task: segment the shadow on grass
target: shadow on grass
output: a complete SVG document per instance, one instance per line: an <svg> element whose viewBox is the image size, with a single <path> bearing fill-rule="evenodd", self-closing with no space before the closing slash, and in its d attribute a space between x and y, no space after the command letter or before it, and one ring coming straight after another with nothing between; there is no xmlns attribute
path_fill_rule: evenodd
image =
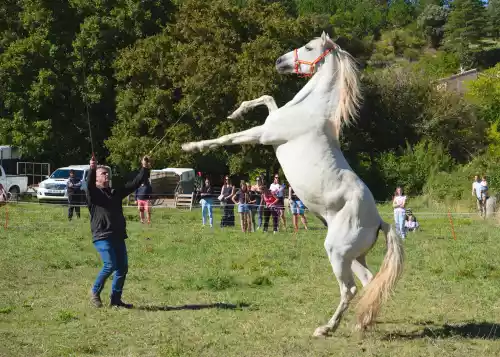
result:
<svg viewBox="0 0 500 357"><path fill-rule="evenodd" d="M153 305L143 306L138 306L135 308L139 310L152 311L168 311L189 310L214 309L235 310L244 310L242 309L250 306L250 304L244 303L234 304L224 303L214 303L212 304L190 304L178 306L157 306Z"/></svg>
<svg viewBox="0 0 500 357"><path fill-rule="evenodd" d="M440 339L458 337L472 339L500 340L500 324L485 322L479 323L449 324L445 324L442 326L432 326L428 325L421 330L419 330L407 333L391 333L384 336L382 340L412 340L426 338Z"/></svg>

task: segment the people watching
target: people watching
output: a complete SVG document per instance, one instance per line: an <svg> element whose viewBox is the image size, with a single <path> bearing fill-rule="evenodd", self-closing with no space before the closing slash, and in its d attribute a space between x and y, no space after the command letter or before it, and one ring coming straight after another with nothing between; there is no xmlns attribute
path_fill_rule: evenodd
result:
<svg viewBox="0 0 500 357"><path fill-rule="evenodd" d="M277 211L279 218L283 224L284 230L286 230L286 220L284 200L284 196L285 184L280 184L279 181L279 175L275 173L273 182L270 186L269 189L274 196L278 199L278 202L274 206Z"/></svg>
<svg viewBox="0 0 500 357"><path fill-rule="evenodd" d="M298 232L298 217L300 216L302 224L303 224L305 229L308 230L307 222L307 218L305 216L305 208L303 203L298 197L295 193L292 187L290 185L289 190L289 202L292 215L292 220L295 232Z"/></svg>
<svg viewBox="0 0 500 357"><path fill-rule="evenodd" d="M213 203L214 195L212 186L209 178L206 178L203 186L200 191L200 202L202 210L202 225L205 226L206 224L206 219L205 217L207 212L209 220L210 227L213 228L213 206L212 208Z"/></svg>
<svg viewBox="0 0 500 357"><path fill-rule="evenodd" d="M476 197L476 202L477 208L481 216L483 216L483 214L485 207L482 202L481 191L481 181L479 175L475 175L474 178L472 185L472 196Z"/></svg>
<svg viewBox="0 0 500 357"><path fill-rule="evenodd" d="M394 218L395 222L396 230L403 240L404 240L406 236L404 226L406 210L405 211L406 198L403 194L403 187L398 186L395 191L393 199Z"/></svg>
<svg viewBox="0 0 500 357"><path fill-rule="evenodd" d="M249 193L246 182L242 180L240 184L240 188L235 194L232 198L233 202L238 205L238 212L240 216L240 220L241 228L242 232L248 232L249 230L250 212L248 207L249 201Z"/></svg>
<svg viewBox="0 0 500 357"><path fill-rule="evenodd" d="M73 216L73 210L76 214L76 218L80 218L80 206L83 200L83 191L81 190L82 184L82 180L75 176L75 172L72 168L69 172L69 177L66 186L67 193L68 199L68 220L71 221Z"/></svg>
<svg viewBox="0 0 500 357"><path fill-rule="evenodd" d="M406 232L414 232L418 230L419 228L419 223L417 219L410 209L407 209L406 211L405 222L405 228Z"/></svg>
<svg viewBox="0 0 500 357"><path fill-rule="evenodd" d="M221 228L225 227L234 226L235 222L234 221L234 204L231 197L235 194L235 187L231 184L230 179L228 175L224 176L224 180L220 196L218 197L221 205L222 215L220 224Z"/></svg>
<svg viewBox="0 0 500 357"><path fill-rule="evenodd" d="M147 223L151 225L151 206L150 202L152 198L152 187L149 179L148 181L143 182L140 187L136 190L135 197L138 204L139 215L140 217L140 222L144 225L145 211L147 214Z"/></svg>
<svg viewBox="0 0 500 357"><path fill-rule="evenodd" d="M270 217L272 216L273 220L273 230L275 234L278 230L279 216L279 209L275 206L279 203L279 199L265 186L263 188L261 205L263 205L263 214L264 218L263 227L263 233L268 231Z"/></svg>

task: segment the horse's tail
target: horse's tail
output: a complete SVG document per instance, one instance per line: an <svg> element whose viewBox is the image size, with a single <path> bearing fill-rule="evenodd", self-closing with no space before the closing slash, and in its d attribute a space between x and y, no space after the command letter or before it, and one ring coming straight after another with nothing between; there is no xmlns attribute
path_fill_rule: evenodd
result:
<svg viewBox="0 0 500 357"><path fill-rule="evenodd" d="M387 251L379 271L368 285L364 289L357 306L357 329L364 329L373 323L382 305L389 297L393 289L402 273L404 260L404 252L401 239L398 236L394 227L387 223L382 221L381 227L386 236Z"/></svg>

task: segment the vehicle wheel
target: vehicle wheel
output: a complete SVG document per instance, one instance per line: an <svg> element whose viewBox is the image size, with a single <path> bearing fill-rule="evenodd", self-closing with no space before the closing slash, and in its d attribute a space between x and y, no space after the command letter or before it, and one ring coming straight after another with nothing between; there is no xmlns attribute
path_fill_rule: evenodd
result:
<svg viewBox="0 0 500 357"><path fill-rule="evenodd" d="M17 201L19 199L20 191L19 187L15 186L14 186L9 189L10 196L10 200L15 201L13 200Z"/></svg>

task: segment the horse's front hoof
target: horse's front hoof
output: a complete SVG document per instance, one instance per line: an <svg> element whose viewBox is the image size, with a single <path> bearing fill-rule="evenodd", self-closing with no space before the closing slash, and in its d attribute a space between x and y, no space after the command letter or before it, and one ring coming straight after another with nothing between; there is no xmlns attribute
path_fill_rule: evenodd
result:
<svg viewBox="0 0 500 357"><path fill-rule="evenodd" d="M242 116L237 112L239 111L237 111L233 112L231 115L230 114L227 118L231 120L239 119Z"/></svg>
<svg viewBox="0 0 500 357"><path fill-rule="evenodd" d="M189 152L190 151L194 151L196 148L195 144L191 142L190 143L186 143L181 145L182 150L185 151Z"/></svg>
<svg viewBox="0 0 500 357"><path fill-rule="evenodd" d="M316 337L324 337L329 336L330 330L328 326L320 326L314 331L313 336Z"/></svg>

